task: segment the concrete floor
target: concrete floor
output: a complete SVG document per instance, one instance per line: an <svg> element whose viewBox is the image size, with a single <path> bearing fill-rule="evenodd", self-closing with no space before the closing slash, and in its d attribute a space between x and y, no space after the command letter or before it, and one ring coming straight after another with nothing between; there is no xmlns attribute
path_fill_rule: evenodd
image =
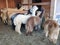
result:
<svg viewBox="0 0 60 45"><path fill-rule="evenodd" d="M44 37L44 35L41 30L39 31L33 31L33 36L26 36L24 32L22 31L22 34L20 35L16 32L13 30L12 30L11 26L5 25L4 24L0 22L0 45L54 45L54 44L50 42L47 38ZM59 37L56 45L60 45L60 34ZM20 29L23 30L24 30L24 28Z"/></svg>

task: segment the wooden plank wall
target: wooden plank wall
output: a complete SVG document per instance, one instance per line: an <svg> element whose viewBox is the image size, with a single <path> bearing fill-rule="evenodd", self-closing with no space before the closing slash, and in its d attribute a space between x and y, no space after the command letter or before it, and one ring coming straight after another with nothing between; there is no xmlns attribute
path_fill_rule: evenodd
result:
<svg viewBox="0 0 60 45"><path fill-rule="evenodd" d="M50 2L52 0L42 0L42 2Z"/></svg>
<svg viewBox="0 0 60 45"><path fill-rule="evenodd" d="M2 8L6 8L6 1L4 0L0 0L0 10Z"/></svg>
<svg viewBox="0 0 60 45"><path fill-rule="evenodd" d="M18 0L8 0L8 7L11 8L15 8L16 7L16 3L19 2L21 3L21 1L24 3L25 2L26 3L27 2L28 4L28 0L20 0L16 1ZM6 8L6 0L0 0L0 10L2 8ZM50 5L46 6L48 5L43 5L45 6L41 6L43 7L48 11L50 11ZM42 0L42 2L50 2L52 0Z"/></svg>
<svg viewBox="0 0 60 45"><path fill-rule="evenodd" d="M41 6L46 9L44 10L49 13L50 13L50 5L45 5ZM51 0L42 0L42 2L47 2L51 3Z"/></svg>
<svg viewBox="0 0 60 45"><path fill-rule="evenodd" d="M8 0L8 8L14 8L15 7L15 3L14 0Z"/></svg>
<svg viewBox="0 0 60 45"><path fill-rule="evenodd" d="M8 2L8 7L11 8L15 8L16 6L16 2L21 2L21 0L16 1L18 0L7 0ZM0 0L0 10L2 8L6 8L6 0Z"/></svg>

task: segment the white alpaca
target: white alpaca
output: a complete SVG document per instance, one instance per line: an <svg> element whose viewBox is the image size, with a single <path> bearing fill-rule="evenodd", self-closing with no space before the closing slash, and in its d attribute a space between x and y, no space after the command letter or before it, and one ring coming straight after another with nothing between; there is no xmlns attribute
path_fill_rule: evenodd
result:
<svg viewBox="0 0 60 45"><path fill-rule="evenodd" d="M19 15L15 17L14 22L15 27L15 31L19 33L20 34L21 34L20 30L22 22L24 24L26 24L27 20L32 16L30 15L20 15L19 13Z"/></svg>

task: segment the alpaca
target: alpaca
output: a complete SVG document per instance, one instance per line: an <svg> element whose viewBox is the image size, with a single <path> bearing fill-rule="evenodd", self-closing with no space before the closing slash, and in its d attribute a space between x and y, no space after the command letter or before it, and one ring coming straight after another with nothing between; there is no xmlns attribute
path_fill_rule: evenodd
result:
<svg viewBox="0 0 60 45"><path fill-rule="evenodd" d="M49 16L47 15L45 15L45 21L43 25L46 38L47 36L49 40L55 44L56 44L58 38L59 32L59 26L57 22L55 20L49 19Z"/></svg>
<svg viewBox="0 0 60 45"><path fill-rule="evenodd" d="M45 36L48 37L49 35L49 40L53 42L54 43L56 43L58 38L59 32L59 26L56 21L52 20L48 20L44 22L44 26Z"/></svg>
<svg viewBox="0 0 60 45"><path fill-rule="evenodd" d="M38 9L38 7L37 6L33 6L33 7L29 9L27 14L31 14L31 15L35 16L36 12Z"/></svg>
<svg viewBox="0 0 60 45"><path fill-rule="evenodd" d="M32 34L33 28L38 25L40 29L40 27L42 19L38 16L34 16L30 17L27 21L26 26L25 24L26 31L26 35L31 34Z"/></svg>
<svg viewBox="0 0 60 45"><path fill-rule="evenodd" d="M7 13L6 12L8 11L4 9L1 9L1 19L4 24L7 24ZM4 11L3 10L4 10ZM3 12L2 11L3 11Z"/></svg>
<svg viewBox="0 0 60 45"><path fill-rule="evenodd" d="M19 10L15 8L10 8L6 9L8 8L3 8L1 9L1 13L0 17L1 17L4 24L6 24L11 25L10 21L11 23L11 16L17 13L21 13L21 11L26 12L22 10L25 8L23 7L22 6Z"/></svg>
<svg viewBox="0 0 60 45"><path fill-rule="evenodd" d="M33 16L29 15L18 14L14 19L13 22L15 26L15 31L19 33L20 34L21 34L20 27L21 29L21 24L26 24L27 20L31 17Z"/></svg>

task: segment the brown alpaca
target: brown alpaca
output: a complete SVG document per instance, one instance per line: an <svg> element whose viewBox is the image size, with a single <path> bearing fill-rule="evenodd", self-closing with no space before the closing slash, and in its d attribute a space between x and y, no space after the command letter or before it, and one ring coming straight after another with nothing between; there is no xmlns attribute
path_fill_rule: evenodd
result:
<svg viewBox="0 0 60 45"><path fill-rule="evenodd" d="M56 44L58 38L59 32L59 27L58 23L54 20L50 19L48 14L47 14L45 15L44 16L45 20L43 25L45 34L45 36L49 38L49 40L55 44Z"/></svg>
<svg viewBox="0 0 60 45"><path fill-rule="evenodd" d="M32 33L34 26L39 25L41 24L41 20L40 17L36 16L33 16L28 19L25 27L26 27L26 33L27 35Z"/></svg>
<svg viewBox="0 0 60 45"><path fill-rule="evenodd" d="M43 25L45 34L45 36L49 38L49 40L55 44L56 44L58 38L59 32L59 26L55 20L53 20L49 19L46 15L45 20L45 21Z"/></svg>

